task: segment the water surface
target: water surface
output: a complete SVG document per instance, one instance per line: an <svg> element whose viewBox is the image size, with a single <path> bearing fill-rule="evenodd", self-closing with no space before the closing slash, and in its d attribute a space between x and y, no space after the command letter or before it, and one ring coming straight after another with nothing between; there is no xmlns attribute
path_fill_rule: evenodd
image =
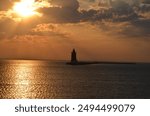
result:
<svg viewBox="0 0 150 116"><path fill-rule="evenodd" d="M150 98L150 64L101 64L76 66L66 65L65 62L42 61L38 60L0 60L0 99L17 98L39 98L37 99L44 98L77 98L75 99L82 98L99 98L97 99L104 98Z"/></svg>

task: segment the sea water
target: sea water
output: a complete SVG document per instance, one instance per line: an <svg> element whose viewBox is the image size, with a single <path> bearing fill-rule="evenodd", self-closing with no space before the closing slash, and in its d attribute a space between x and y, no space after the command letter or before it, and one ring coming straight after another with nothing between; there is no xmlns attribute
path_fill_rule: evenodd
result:
<svg viewBox="0 0 150 116"><path fill-rule="evenodd" d="M141 64L143 63L135 64L101 64L81 65L71 66L73 65L68 65L63 61L26 60L0 60L0 98L3 99L52 99L82 99L105 99L109 98L114 99L138 98L141 99L146 98L150 98L150 64Z"/></svg>

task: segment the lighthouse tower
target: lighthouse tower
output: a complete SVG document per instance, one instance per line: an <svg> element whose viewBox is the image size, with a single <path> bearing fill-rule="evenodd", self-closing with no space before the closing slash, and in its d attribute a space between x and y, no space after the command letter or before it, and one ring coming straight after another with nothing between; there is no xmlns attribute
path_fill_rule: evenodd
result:
<svg viewBox="0 0 150 116"><path fill-rule="evenodd" d="M71 53L71 63L74 64L78 63L77 58L77 54L74 48L73 51Z"/></svg>

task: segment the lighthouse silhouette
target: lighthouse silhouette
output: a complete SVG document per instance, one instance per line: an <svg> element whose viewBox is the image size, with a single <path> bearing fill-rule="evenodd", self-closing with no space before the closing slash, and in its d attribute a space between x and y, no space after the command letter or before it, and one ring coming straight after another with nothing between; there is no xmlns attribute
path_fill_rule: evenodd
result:
<svg viewBox="0 0 150 116"><path fill-rule="evenodd" d="M77 64L78 62L77 58L77 54L74 48L71 53L71 64Z"/></svg>

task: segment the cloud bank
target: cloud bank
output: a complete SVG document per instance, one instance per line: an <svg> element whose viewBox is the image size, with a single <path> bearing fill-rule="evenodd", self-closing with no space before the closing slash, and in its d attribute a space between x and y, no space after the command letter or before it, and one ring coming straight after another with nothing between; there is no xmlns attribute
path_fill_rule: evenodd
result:
<svg viewBox="0 0 150 116"><path fill-rule="evenodd" d="M33 16L29 18L22 18L15 14L12 10L13 4L19 0L0 0L0 41L1 49L7 48L8 54L6 52L0 51L3 55L1 56L10 56L11 52L12 50L17 51L16 54L17 57L24 56L28 57L29 52L30 50L30 57L39 57L43 52L42 58L46 57L50 50L55 51L52 56L49 54L49 58L53 56L67 58L61 54L60 55L60 50L68 52L73 47L77 48L81 50L81 57L85 58L90 55L92 60L93 58L92 56L97 56L97 59L103 59L101 60L109 59L110 55L113 60L117 60L116 56L121 59L122 58L135 60L135 56L139 60L144 60L140 56L145 56L145 59L150 59L150 54L147 52L150 50L149 45L150 29L149 31L150 23L150 5L149 0L145 0L142 2L139 0L36 0L36 4L38 7L37 11L42 15L40 16ZM40 53L37 50L39 46L41 50ZM26 53L22 55L22 51ZM20 52L18 49L18 45L19 46ZM13 46L12 48L8 46Z"/></svg>
<svg viewBox="0 0 150 116"><path fill-rule="evenodd" d="M0 1L1 8L0 11L0 38L13 38L14 36L25 35L34 35L43 33L43 35L62 35L64 38L66 34L56 31L52 31L54 30L49 31L45 30L45 32L41 31L37 32L33 32L38 26L38 28L43 26L40 25L48 25L47 27L49 27L49 25L61 24L67 24L71 23L74 24L78 23L87 22L91 23L91 25L95 25L105 22L112 22L117 24L127 22L128 25L120 27L122 31L122 34L129 36L135 36L135 37L149 35L150 32L148 28L150 24L149 0L145 0L142 4L139 0L127 0L128 1L122 0L89 0L85 1L79 0L50 0L48 1L36 0L36 5L39 5L37 11L43 15L41 16L35 16L31 17L28 19L22 19L11 12L12 7L15 2L20 1L18 0L6 0L4 1ZM103 28L100 24L98 28ZM96 10L94 7L92 7L96 5L97 6ZM105 27L107 26L108 29L110 25L105 25ZM133 31L127 31L129 30L135 30Z"/></svg>

